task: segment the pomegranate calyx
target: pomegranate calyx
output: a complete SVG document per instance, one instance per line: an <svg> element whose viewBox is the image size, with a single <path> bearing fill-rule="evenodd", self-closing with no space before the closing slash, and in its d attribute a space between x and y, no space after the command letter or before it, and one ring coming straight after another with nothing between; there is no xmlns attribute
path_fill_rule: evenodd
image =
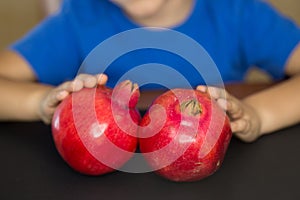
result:
<svg viewBox="0 0 300 200"><path fill-rule="evenodd" d="M202 111L202 107L198 100L196 99L190 99L192 100L185 101L180 104L180 108L181 112L182 113L186 114L190 116L196 116L201 115Z"/></svg>

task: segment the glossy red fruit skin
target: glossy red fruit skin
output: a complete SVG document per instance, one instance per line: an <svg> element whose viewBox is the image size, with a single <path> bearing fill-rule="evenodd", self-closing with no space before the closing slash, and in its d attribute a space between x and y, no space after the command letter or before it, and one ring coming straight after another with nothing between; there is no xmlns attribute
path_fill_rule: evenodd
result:
<svg viewBox="0 0 300 200"><path fill-rule="evenodd" d="M230 122L226 114L208 94L198 91L190 89L175 89L166 92L157 98L152 104L140 122L139 139L140 150L144 155L146 160L153 169L161 176L169 180L179 182L184 182L197 181L205 178L211 175L218 170L222 163L232 136L230 126ZM197 116L191 115L189 111L181 111L181 102L186 102L196 99L201 107L201 114ZM161 129L155 127L157 123L151 123L160 120L162 116L153 105L160 105L165 109L166 115L166 121ZM167 165L162 164L181 149L185 149L174 161ZM172 142L175 143L165 152L152 155L147 155L151 152L157 152ZM181 126L180 132L178 131L183 120L185 124L192 124L192 126ZM154 113L151 119L149 110L152 106L154 109L150 112ZM153 135L152 130L160 130L157 134ZM210 125L212 131L208 134ZM219 127L219 131L215 131L216 127ZM214 117L212 122L212 114ZM149 134L153 136L148 137ZM152 126L150 128L146 126Z"/></svg>
<svg viewBox="0 0 300 200"><path fill-rule="evenodd" d="M78 92L69 95L57 108L54 114L52 122L52 134L56 148L61 156L68 165L76 171L86 175L101 175L114 171L128 161L135 151L137 146L137 139L136 135L137 129L137 125L140 119L140 115L135 106L140 94L136 86L133 90L131 82L127 82L115 87L120 89L116 99L112 99L113 90L104 86L100 86L91 89L85 88ZM126 131L123 130L115 123L112 110L113 105L118 114L125 117L119 119L119 123L124 124L131 118L134 123L127 126ZM108 166L100 160L96 158L94 154L92 156L90 148L94 148L94 152L101 158L108 160L107 163L110 163L114 166ZM129 105L122 102L122 96L131 95ZM117 147L127 152L125 155L111 147L111 143ZM97 129L98 133L92 128L96 124L103 128L99 133L99 128ZM82 139L86 137L89 138L85 144ZM130 130L130 134L126 133Z"/></svg>

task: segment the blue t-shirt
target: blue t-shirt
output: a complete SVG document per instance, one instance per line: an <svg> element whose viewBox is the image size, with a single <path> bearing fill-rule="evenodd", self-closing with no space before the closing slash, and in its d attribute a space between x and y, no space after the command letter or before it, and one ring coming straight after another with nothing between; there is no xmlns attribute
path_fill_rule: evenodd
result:
<svg viewBox="0 0 300 200"><path fill-rule="evenodd" d="M300 29L291 21L277 12L269 5L263 1L257 0L195 0L193 11L185 21L172 29L193 39L205 49L216 65L224 82L242 81L249 67L256 65L268 73L274 78L278 79L284 77L284 65L289 55L300 40ZM46 19L21 39L12 45L12 49L22 55L30 64L40 82L55 85L74 78L80 70L83 62L96 47L117 34L140 27L126 16L119 7L107 0L65 0L60 11ZM156 68L168 66L183 75L193 87L204 82L203 78L187 59L177 55L177 53L154 48L143 48L128 52L122 47L129 41L120 39L118 45L107 46L107 51L103 51L96 63L98 68L105 67L104 73L108 74L109 78L108 86L112 86L125 74L135 74L130 78L134 79L136 74L129 72L142 65L156 62ZM147 70L144 74L152 77L171 80L175 87L178 79L164 74L159 70ZM180 41L169 41L165 38L160 42L177 45L181 45ZM112 59L108 56L117 57L107 67L107 62L101 63L101 59ZM197 53L190 49L181 49L184 53L188 52L197 57ZM163 30L148 30L154 32ZM121 55L122 49L126 52ZM211 66L207 66L209 72Z"/></svg>

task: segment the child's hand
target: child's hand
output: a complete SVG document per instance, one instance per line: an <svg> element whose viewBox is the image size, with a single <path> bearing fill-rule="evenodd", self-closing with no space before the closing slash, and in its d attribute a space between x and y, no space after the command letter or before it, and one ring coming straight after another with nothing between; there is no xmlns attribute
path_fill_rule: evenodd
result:
<svg viewBox="0 0 300 200"><path fill-rule="evenodd" d="M212 98L216 100L219 105L226 111L230 119L232 132L239 138L245 142L250 142L254 141L262 135L260 131L261 127L261 120L253 107L238 99L231 95L223 89L218 88L214 87L198 86L197 90L204 92L208 92Z"/></svg>
<svg viewBox="0 0 300 200"><path fill-rule="evenodd" d="M53 89L49 90L49 92L45 95L40 104L40 111L39 113L40 117L44 123L49 124L50 124L54 113L56 108L61 101L67 97L70 93L78 91L82 89L83 88L92 88L97 86L97 84L103 85L106 84L107 80L107 76L103 74L93 75L84 74L80 74L72 81L70 81L63 83L57 87Z"/></svg>

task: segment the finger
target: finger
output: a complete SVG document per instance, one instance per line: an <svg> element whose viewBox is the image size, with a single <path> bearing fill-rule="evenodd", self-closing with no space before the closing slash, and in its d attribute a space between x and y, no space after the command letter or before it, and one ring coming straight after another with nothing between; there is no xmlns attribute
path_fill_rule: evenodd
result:
<svg viewBox="0 0 300 200"><path fill-rule="evenodd" d="M227 102L227 110L226 110L228 114L232 119L236 119L241 118L244 114L244 108L242 103L236 98L230 95L228 95Z"/></svg>
<svg viewBox="0 0 300 200"><path fill-rule="evenodd" d="M96 75L97 80L97 84L101 85L105 85L106 84L108 79L107 75L103 74L100 74Z"/></svg>
<svg viewBox="0 0 300 200"><path fill-rule="evenodd" d="M65 91L57 91L53 90L55 91L50 92L45 100L46 106L47 107L54 107L58 105L60 101L64 99L69 93L68 92L64 90Z"/></svg>
<svg viewBox="0 0 300 200"><path fill-rule="evenodd" d="M81 81L82 85L77 83L74 83L73 91L77 91L81 89L82 89L82 87L92 88L96 86L97 84L102 85L106 84L106 83L108 79L107 75L103 74L92 75L88 74L80 74L74 79L77 81Z"/></svg>
<svg viewBox="0 0 300 200"><path fill-rule="evenodd" d="M217 100L218 99L227 99L229 96L225 89L216 87L209 86L207 90L208 90L209 95L213 98Z"/></svg>
<svg viewBox="0 0 300 200"><path fill-rule="evenodd" d="M46 104L48 107L52 107L57 106L59 102L66 98L71 92L75 91L80 88L82 88L82 84L81 81L69 81L60 85L49 93L48 93L46 98L45 100Z"/></svg>
<svg viewBox="0 0 300 200"><path fill-rule="evenodd" d="M56 105L61 101L67 97L71 92L75 92L80 90L84 87L86 87L90 88L94 87L98 84L96 83L105 84L107 80L108 79L106 75L102 74L100 74L96 76L85 74L80 74L72 81L68 81L62 84L52 91L49 95L47 101L47 105L51 107Z"/></svg>
<svg viewBox="0 0 300 200"><path fill-rule="evenodd" d="M97 84L97 77L89 74L81 74L77 76L74 81L75 82L77 81L82 83L82 87L91 88L95 87ZM81 88L77 87L75 91L78 91L78 88L79 90L83 88Z"/></svg>
<svg viewBox="0 0 300 200"><path fill-rule="evenodd" d="M202 85L198 85L196 88L196 90L200 91L201 92L206 93L207 91L207 86Z"/></svg>
<svg viewBox="0 0 300 200"><path fill-rule="evenodd" d="M226 91L225 89L212 86L211 86L200 85L196 87L196 89L202 92L205 92L209 93L209 94L212 98L217 99L221 98L226 99L229 95Z"/></svg>
<svg viewBox="0 0 300 200"><path fill-rule="evenodd" d="M214 99L216 100L219 105L223 110L227 110L228 104L228 103L226 99L227 98L231 96L226 92L226 90L219 88L213 87L209 87L202 85L200 85L196 87L196 90L203 92L209 92L210 96Z"/></svg>
<svg viewBox="0 0 300 200"><path fill-rule="evenodd" d="M70 93L68 91L64 90L60 91L59 91L56 96L57 100L60 101L61 101L67 97Z"/></svg>
<svg viewBox="0 0 300 200"><path fill-rule="evenodd" d="M52 117L54 113L56 108L54 107L46 107L45 110L41 110L40 116L42 121L46 124L50 124L52 120Z"/></svg>
<svg viewBox="0 0 300 200"><path fill-rule="evenodd" d="M241 140L245 142L249 142L247 143L253 142L260 136L256 134L249 134L239 133L235 133L235 136Z"/></svg>
<svg viewBox="0 0 300 200"><path fill-rule="evenodd" d="M225 99L217 99L217 103L223 110L227 111L228 109L228 101Z"/></svg>
<svg viewBox="0 0 300 200"><path fill-rule="evenodd" d="M72 92L75 92L80 90L84 87L86 87L90 88L94 87L98 84L104 84L107 82L108 78L105 74L100 74L95 76L87 74L80 74L72 81L68 81L62 84L55 89L49 94L48 95L47 102L47 106L52 107L56 106Z"/></svg>
<svg viewBox="0 0 300 200"><path fill-rule="evenodd" d="M49 106L47 107L51 107L55 106L61 101L68 96L70 92L72 92L77 89L81 87L81 86L80 82L76 81L69 81L59 85L59 86L48 93L46 94L47 96L45 100L45 105Z"/></svg>
<svg viewBox="0 0 300 200"><path fill-rule="evenodd" d="M83 85L81 81L79 80L75 80L71 81L67 81L61 84L54 89L55 92L57 93L61 91L73 92L75 90L79 88L82 88Z"/></svg>
<svg viewBox="0 0 300 200"><path fill-rule="evenodd" d="M250 128L249 124L246 120L242 119L237 120L230 123L232 132L238 134L242 134L248 132L249 128Z"/></svg>
<svg viewBox="0 0 300 200"><path fill-rule="evenodd" d="M49 118L45 117L41 117L41 121L42 120L44 124L48 125L52 122L51 121Z"/></svg>
<svg viewBox="0 0 300 200"><path fill-rule="evenodd" d="M84 86L84 84L82 80L76 78L72 81L68 81L57 87L56 91L62 91L64 90L68 92L75 92L81 90Z"/></svg>

